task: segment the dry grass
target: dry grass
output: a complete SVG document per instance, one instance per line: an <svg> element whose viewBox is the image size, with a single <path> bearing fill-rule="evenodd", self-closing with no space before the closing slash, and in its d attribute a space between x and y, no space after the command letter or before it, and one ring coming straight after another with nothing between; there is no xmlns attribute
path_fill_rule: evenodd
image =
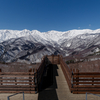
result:
<svg viewBox="0 0 100 100"><path fill-rule="evenodd" d="M20 63L16 63L2 64L0 62L0 68L2 71L3 72L28 72L30 68L31 70L31 68L34 69L38 68L40 64L39 63L35 64L28 64Z"/></svg>
<svg viewBox="0 0 100 100"><path fill-rule="evenodd" d="M81 63L69 64L69 66L72 70L74 68L79 69L80 72L100 72L100 60L96 60L96 61L82 62Z"/></svg>

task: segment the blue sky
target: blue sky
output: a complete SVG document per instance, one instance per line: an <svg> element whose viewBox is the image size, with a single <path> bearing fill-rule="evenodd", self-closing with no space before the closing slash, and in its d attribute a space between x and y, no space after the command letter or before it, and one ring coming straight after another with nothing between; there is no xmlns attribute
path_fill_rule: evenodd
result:
<svg viewBox="0 0 100 100"><path fill-rule="evenodd" d="M65 31L75 29L96 29L100 28L100 0L0 0L0 29L4 29L21 30L25 29L32 30L37 30L42 32L51 31L49 30Z"/></svg>

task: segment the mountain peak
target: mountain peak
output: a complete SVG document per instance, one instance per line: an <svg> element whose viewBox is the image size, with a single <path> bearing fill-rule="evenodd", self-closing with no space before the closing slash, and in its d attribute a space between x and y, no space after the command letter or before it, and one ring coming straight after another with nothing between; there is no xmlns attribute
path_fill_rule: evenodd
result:
<svg viewBox="0 0 100 100"><path fill-rule="evenodd" d="M46 32L41 32L37 30L33 30L31 31L26 29L22 30L18 31L20 30L11 30L5 29L7 30L0 30L0 42L13 38L25 37L31 35L38 40L40 39L41 40L45 39L45 40L58 42L59 40L68 39L72 38L78 35L87 34L87 33L90 34L100 33L100 29L92 30L88 29L84 29L80 30L75 29L63 32L59 31L53 30Z"/></svg>

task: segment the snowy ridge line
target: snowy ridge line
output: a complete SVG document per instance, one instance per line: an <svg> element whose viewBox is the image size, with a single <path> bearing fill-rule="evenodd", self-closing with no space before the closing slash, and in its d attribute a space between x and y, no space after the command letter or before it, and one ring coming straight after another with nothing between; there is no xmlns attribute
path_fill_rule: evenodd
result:
<svg viewBox="0 0 100 100"><path fill-rule="evenodd" d="M0 42L1 42L5 41L9 39L23 37L30 36L30 35L37 40L41 42L41 40L44 41L42 40L47 41L51 41L59 43L57 44L61 43L62 40L66 39L70 39L75 37L76 36L84 34L91 34L100 33L100 29L92 30L88 29L78 30L72 30L63 32L59 31L54 31L54 30L46 32L40 32L37 30L33 30L31 31L26 29L24 30L20 30L22 31L16 30L0 30Z"/></svg>

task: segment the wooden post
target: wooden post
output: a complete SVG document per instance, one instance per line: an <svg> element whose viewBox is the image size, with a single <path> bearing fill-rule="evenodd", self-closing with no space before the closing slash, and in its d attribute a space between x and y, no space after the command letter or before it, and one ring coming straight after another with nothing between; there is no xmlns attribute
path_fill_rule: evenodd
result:
<svg viewBox="0 0 100 100"><path fill-rule="evenodd" d="M36 88L36 92L38 92L38 84L39 86L38 79L38 70L36 68L36 81L37 87Z"/></svg>
<svg viewBox="0 0 100 100"><path fill-rule="evenodd" d="M75 69L71 69L73 70L73 75L75 73Z"/></svg>
<svg viewBox="0 0 100 100"><path fill-rule="evenodd" d="M77 81L75 82L79 82L79 71L80 70L76 69L77 77L76 76ZM79 83L75 84L78 85L79 85Z"/></svg>
<svg viewBox="0 0 100 100"><path fill-rule="evenodd" d="M35 86L35 69L33 67L34 76L32 80L33 80Z"/></svg>
<svg viewBox="0 0 100 100"><path fill-rule="evenodd" d="M74 76L75 70L76 69L72 69L73 73ZM73 77L73 81L74 83L74 79Z"/></svg>
<svg viewBox="0 0 100 100"><path fill-rule="evenodd" d="M71 67L71 77L72 75L71 80L71 88L73 88L73 69ZM71 92L72 92L72 91L71 90Z"/></svg>
<svg viewBox="0 0 100 100"><path fill-rule="evenodd" d="M94 82L94 77L91 79L93 79L92 82ZM94 85L93 83L92 85Z"/></svg>
<svg viewBox="0 0 100 100"><path fill-rule="evenodd" d="M17 82L17 78L15 76L15 82ZM14 84L17 85L17 83Z"/></svg>
<svg viewBox="0 0 100 100"><path fill-rule="evenodd" d="M32 82L31 78L32 79L33 78L29 77L29 82L30 87L30 94L31 92L31 86L32 84L30 82ZM31 72L32 72L32 69L31 69L28 71ZM30 76L32 74L29 73L29 75Z"/></svg>
<svg viewBox="0 0 100 100"><path fill-rule="evenodd" d="M34 81L34 77L32 79L33 82L36 82ZM33 71L35 73L35 69L33 68ZM35 76L35 75L34 75Z"/></svg>
<svg viewBox="0 0 100 100"><path fill-rule="evenodd" d="M3 78L1 77L0 77L1 80ZM1 72L2 72L1 68L0 71ZM2 82L2 80L0 81ZM2 85L2 83L0 84Z"/></svg>

